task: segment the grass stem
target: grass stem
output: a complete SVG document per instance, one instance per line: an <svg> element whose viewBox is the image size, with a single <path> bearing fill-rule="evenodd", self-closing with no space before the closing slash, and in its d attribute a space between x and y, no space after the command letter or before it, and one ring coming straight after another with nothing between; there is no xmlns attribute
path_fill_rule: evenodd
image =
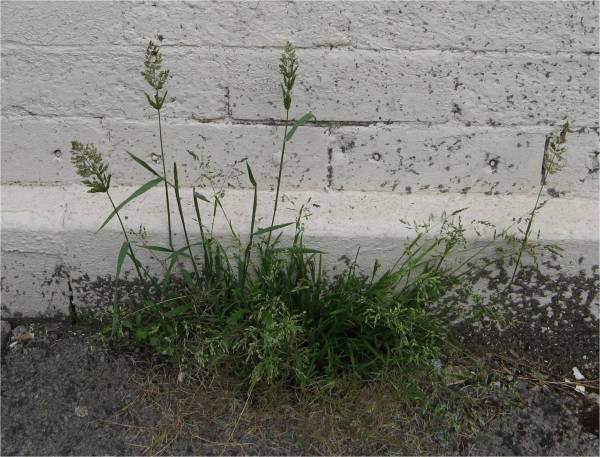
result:
<svg viewBox="0 0 600 457"><path fill-rule="evenodd" d="M129 252L133 262L139 278L143 285L145 281L141 272L139 268L138 261L136 257L132 248L132 243L131 243L119 213L113 200L108 191L107 195L112 205L126 240L129 244Z"/></svg>
<svg viewBox="0 0 600 457"><path fill-rule="evenodd" d="M166 171L166 165L164 153L163 138L162 130L161 111L160 109L157 109L158 114L159 136L160 145L161 153L161 157L163 169L163 174L165 190L166 205L167 211L168 230L169 242L169 247L173 250L172 226L171 221L170 201L169 198L168 183Z"/></svg>
<svg viewBox="0 0 600 457"><path fill-rule="evenodd" d="M282 176L282 171L287 140L286 140L288 128L289 118L289 108L286 111L286 116L282 147L277 182L276 192L274 204L274 208L272 217L271 226L274 225L279 198L280 187ZM272 232L268 232L267 245L270 243L271 237Z"/></svg>

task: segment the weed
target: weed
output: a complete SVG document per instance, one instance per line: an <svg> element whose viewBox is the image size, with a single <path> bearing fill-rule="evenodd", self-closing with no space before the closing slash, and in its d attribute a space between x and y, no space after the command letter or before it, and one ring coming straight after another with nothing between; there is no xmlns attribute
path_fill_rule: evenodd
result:
<svg viewBox="0 0 600 457"><path fill-rule="evenodd" d="M116 207L109 194L110 178L108 167L92 145L73 142L73 161L90 192L106 192L114 209L100 229L116 215L126 239L117 257L117 282L125 259L130 258L146 289L138 305L128 310L120 305L117 291L113 308L112 331L115 337L126 335L177 361L184 368L191 365L206 367L228 366L249 383L250 391L259 384L283 382L304 387L337 388L339 378L373 379L398 370L426 365L441 353L447 336L447 308L439 305L440 299L461 284L466 276L483 265L477 262L480 250L460 261L458 254L469 252L459 210L441 217L438 226L430 222L414 226L418 232L391 268L383 271L377 261L368 274L358 273L357 257L342 274L332 277L323 271L323 252L304 244L306 209L302 206L294 222L276 223L282 172L286 147L299 127L317 119L309 112L291 123L292 91L300 68L294 47L288 43L283 51L280 66L283 105L286 114L271 226L257 228L258 185L249 163L245 161L247 176L253 191L250 231L245 238L236 231L222 204L223 192L216 189L210 198L193 189L192 196L198 228L196 233L189 230L184 217L177 165L173 163L172 183L168 176L162 138L161 114L167 95L165 87L170 73L162 67L162 53L151 41L146 52L144 77L155 92L145 98L157 110L162 166L162 173L131 153L129 157L154 176ZM138 260L119 213L124 206L160 183L164 183L169 237L168 246L141 244L135 246L157 255L165 270L164 276L156 280ZM186 244L177 248L173 245L170 194L173 189ZM233 249L225 247L212 233L216 216L225 217L235 244ZM547 148L546 175L557 170L560 149L564 143L562 134L555 146ZM539 208L539 195L515 264L518 268L534 215ZM212 222L202 220L200 208L204 203L212 206ZM289 246L283 242L281 228L291 227L295 232ZM193 241L193 235L199 235L200 241ZM503 231L498 237L510 238Z"/></svg>

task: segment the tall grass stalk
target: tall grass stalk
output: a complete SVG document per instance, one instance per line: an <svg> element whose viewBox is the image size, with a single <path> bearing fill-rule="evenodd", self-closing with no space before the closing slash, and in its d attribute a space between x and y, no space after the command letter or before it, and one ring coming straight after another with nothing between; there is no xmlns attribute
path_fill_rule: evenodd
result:
<svg viewBox="0 0 600 457"><path fill-rule="evenodd" d="M150 41L146 51L146 55L144 63L145 69L143 73L144 78L154 90L153 98L146 93L145 95L150 106L157 111L158 119L158 123L159 139L165 191L165 195L167 215L169 247L173 251L173 242L170 203L163 140L163 133L161 115L161 110L165 102L168 91L166 90L161 94L171 71L162 69L162 55L158 46Z"/></svg>
<svg viewBox="0 0 600 457"><path fill-rule="evenodd" d="M559 134L549 134L545 143L542 164L542 172L537 197L534 205L529 215L526 228L521 241L512 275L506 287L507 289L511 287L520 267L523 253L529 241L532 227L535 217L544 204L540 204L541 197L546 186L548 177L555 174L564 168L566 155L566 151L567 135L570 131L570 126L568 120L562 128Z"/></svg>
<svg viewBox="0 0 600 457"><path fill-rule="evenodd" d="M284 132L281 151L275 198L271 223L271 227L275 225L275 220L279 198L280 187L288 132L289 116L292 100L292 92L296 77L298 68L298 61L296 56L295 49L292 44L288 42L281 57L279 69L283 79L281 86L283 98L283 105L286 111L286 115L284 127ZM267 244L271 241L271 232L268 233Z"/></svg>

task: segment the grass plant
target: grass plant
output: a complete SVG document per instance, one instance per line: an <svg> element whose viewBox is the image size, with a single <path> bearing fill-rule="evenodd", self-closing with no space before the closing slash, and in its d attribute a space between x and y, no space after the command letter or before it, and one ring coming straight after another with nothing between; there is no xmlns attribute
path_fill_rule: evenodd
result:
<svg viewBox="0 0 600 457"><path fill-rule="evenodd" d="M391 268L383 269L377 261L367 274L359 273L357 256L345 271L334 277L323 270L323 252L304 243L306 209L302 206L294 221L276 223L286 147L299 127L316 120L312 112L291 120L294 85L299 74L299 63L293 46L289 42L284 48L280 63L282 97L285 119L271 226L257 228L258 186L249 162L245 161L247 178L252 186L252 208L249 233L244 237L236 231L222 204L223 193L219 191L208 197L193 189L189 197L193 202L198 228L192 231L184 217L182 201L185 197L180 186L177 164L172 165L172 181L167 172L161 116L167 95L165 85L171 73L163 67L163 56L158 46L151 41L146 52L143 76L154 92L146 95L147 102L157 111L162 168L158 171L139 157L129 153L132 160L150 174L152 178L117 206L109 195L111 177L107 166L94 146L73 141L73 163L90 192L105 192L114 208L100 229L116 216L121 226L125 239L117 257L116 286L125 261L129 258L145 288L142 296L133 307L124 307L116 291L112 314L112 333L115 338L127 337L177 361L182 366L210 367L227 366L244 379L252 389L255 385L283 382L296 386L336 386L341 378L376 379L389 372L430 364L444 349L448 328L444 306L436 306L442 297L461 285L473 269L486 267L478 262L477 252L457 262L457 254L469 251L460 211L442 215L437 225L430 223L417 225L415 235ZM119 212L125 205L159 184L164 184L167 217L168 245L134 244L130 239ZM557 140L552 140L544 157L546 169L542 182L559 168L557 159L566 138L567 125ZM164 269L164 276L156 279L135 255L137 249L145 249L157 256ZM217 215L226 219L235 245L227 248L214 234L214 221ZM174 246L170 199L174 196L185 240L184 246ZM514 278L529 239L532 221L540 206L540 193L523 238L515 264ZM201 216L201 205L211 205L213 220L205 221ZM285 243L281 230L287 227L294 230L291 242Z"/></svg>

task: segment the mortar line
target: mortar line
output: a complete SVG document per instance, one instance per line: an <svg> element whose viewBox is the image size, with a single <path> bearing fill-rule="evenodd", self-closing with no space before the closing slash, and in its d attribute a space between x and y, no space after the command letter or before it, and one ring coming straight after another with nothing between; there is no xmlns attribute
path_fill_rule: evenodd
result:
<svg viewBox="0 0 600 457"><path fill-rule="evenodd" d="M508 130L546 129L562 122L562 120L558 120L554 123L527 124L519 123L494 125L469 123L469 125L451 120L440 122L431 122L415 120L394 120L382 121L378 120L364 121L319 120L307 123L303 126L314 128L325 128L364 127L409 126L418 126L433 127L446 126L469 130L493 130L497 131ZM283 126L285 121L273 118L261 119L249 119L224 116L224 117L199 118L189 117L169 117L170 125L201 124L228 125L236 126L245 125L261 127ZM2 114L2 119L9 121L23 121L31 119L51 120L55 119L76 121L99 120L108 120L116 122L122 122L143 124L152 120L148 118L115 117L103 115L89 116L81 115L69 116L49 114L33 114L27 116ZM600 127L597 123L593 125L587 124L573 124L572 128L583 131L587 129L599 133ZM102 124L101 128L110 129Z"/></svg>
<svg viewBox="0 0 600 457"><path fill-rule="evenodd" d="M374 47L355 45L348 43L329 44L325 43L307 46L299 44L294 47L299 50L305 51L316 50L339 50L351 52L358 51L378 53L445 53L474 55L497 54L505 55L560 56L571 57L575 55L587 56L600 54L600 50L572 50L550 51L531 49L522 50L506 48L485 49L481 48L471 49L466 48L444 47L429 48L425 47ZM280 45L237 45L217 44L163 43L160 47L167 48L196 49L212 51L225 50L272 50L279 51L284 47ZM27 43L16 40L5 40L3 44L5 49L36 48L47 48L84 51L91 49L97 49L96 45L90 43L82 45L58 43L57 44ZM105 47L106 50L135 49L144 47L134 43L126 43L124 44L112 44Z"/></svg>

